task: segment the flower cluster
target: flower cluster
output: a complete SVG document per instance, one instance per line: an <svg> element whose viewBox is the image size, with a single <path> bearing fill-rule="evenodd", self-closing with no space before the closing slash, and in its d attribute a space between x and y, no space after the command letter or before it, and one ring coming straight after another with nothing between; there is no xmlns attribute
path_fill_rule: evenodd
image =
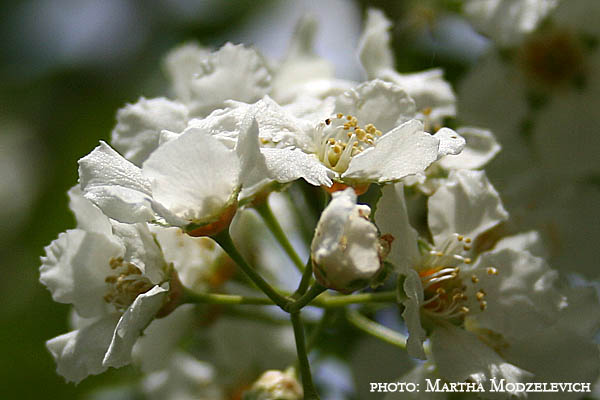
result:
<svg viewBox="0 0 600 400"><path fill-rule="evenodd" d="M511 382L595 381L600 374L597 346L593 339L600 325L600 305L591 287L572 288L540 257L541 239L536 232L506 235L509 215L482 168L501 151L491 131L467 126L456 128L456 96L440 69L404 74L395 70L390 43L390 23L379 10L369 10L357 52L369 80L356 83L336 78L329 63L312 51L315 20L301 19L285 59L269 61L253 48L227 43L215 52L191 43L172 50L165 62L174 98L141 99L119 110L110 145L104 142L79 161L79 184L68 192L77 227L60 234L45 250L39 277L55 301L74 305L74 330L46 342L62 376L73 382L134 362L145 374L138 387L148 398L181 398L246 399L318 399L307 354L320 344L328 325L342 339L349 324L407 350L409 357L428 361L409 373L412 377L435 376L446 381L488 384L493 379ZM495 23L503 13L502 2L469 2L464 7L505 44L519 43L555 5L553 1L530 15L521 10L514 33ZM378 311L385 305L400 312L408 337L386 325ZM303 311L305 307L324 308L320 320ZM268 312L250 306L278 306ZM305 338L304 324L313 326ZM288 258L275 259L282 250Z"/></svg>

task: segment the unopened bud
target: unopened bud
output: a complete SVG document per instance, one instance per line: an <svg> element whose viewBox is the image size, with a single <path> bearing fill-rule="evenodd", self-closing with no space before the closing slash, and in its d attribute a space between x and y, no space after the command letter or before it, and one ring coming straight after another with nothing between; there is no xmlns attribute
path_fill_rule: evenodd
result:
<svg viewBox="0 0 600 400"><path fill-rule="evenodd" d="M321 215L311 246L311 254L315 276L321 285L346 293L360 289L368 285L381 268L384 250L376 227L368 218L371 210L367 205L356 205L356 195L353 189L349 188L333 194L333 199Z"/></svg>
<svg viewBox="0 0 600 400"><path fill-rule="evenodd" d="M303 399L303 390L296 378L293 370L288 370L284 372L276 370L270 370L263 373L259 379L254 383L250 390L244 393L243 400L299 400Z"/></svg>

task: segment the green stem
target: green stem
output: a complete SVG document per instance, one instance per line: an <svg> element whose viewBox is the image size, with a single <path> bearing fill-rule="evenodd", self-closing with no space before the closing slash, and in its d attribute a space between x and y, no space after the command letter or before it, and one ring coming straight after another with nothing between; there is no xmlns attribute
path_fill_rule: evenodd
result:
<svg viewBox="0 0 600 400"><path fill-rule="evenodd" d="M312 379L305 341L303 325L298 311L291 313L291 317L295 338L298 357L298 364L302 382L305 400L319 400L318 394L314 386Z"/></svg>
<svg viewBox="0 0 600 400"><path fill-rule="evenodd" d="M227 229L226 229L212 237L235 262L255 285L265 293L272 301L283 309L287 308L288 300L280 294L267 282L263 278L254 268L248 265L233 243Z"/></svg>
<svg viewBox="0 0 600 400"><path fill-rule="evenodd" d="M315 346L319 338L328 322L332 319L333 315L336 311L332 311L326 309L315 327L311 330L310 335L308 339L306 347L308 352Z"/></svg>
<svg viewBox="0 0 600 400"><path fill-rule="evenodd" d="M372 320L364 316L355 310L348 310L346 314L347 320L356 327L364 332L369 334L383 341L406 350L406 344L407 338L403 335Z"/></svg>
<svg viewBox="0 0 600 400"><path fill-rule="evenodd" d="M266 200L255 206L255 209L262 218L269 229L275 238L293 262L296 267L300 272L304 272L304 263L295 250L289 241L277 219L272 212L271 208L269 207L268 200Z"/></svg>
<svg viewBox="0 0 600 400"><path fill-rule="evenodd" d="M319 295L327 289L327 288L321 285L316 281L311 288L299 298L295 301L289 304L288 305L287 312L293 313L297 312L309 303Z"/></svg>
<svg viewBox="0 0 600 400"><path fill-rule="evenodd" d="M268 298L248 297L236 295L209 293L200 293L185 289L184 296L182 303L203 304L239 305L274 305L272 300Z"/></svg>
<svg viewBox="0 0 600 400"><path fill-rule="evenodd" d="M341 307L352 304L375 303L396 303L396 297L397 295L395 291L385 291L387 292L367 293L363 293L351 295L346 295L334 296L332 295L322 296L314 300L310 305L318 307L326 308Z"/></svg>
<svg viewBox="0 0 600 400"><path fill-rule="evenodd" d="M312 264L312 260L310 257L304 269L301 280L299 284L298 288L295 293L295 295L303 295L305 294L308 287L310 285L313 273Z"/></svg>

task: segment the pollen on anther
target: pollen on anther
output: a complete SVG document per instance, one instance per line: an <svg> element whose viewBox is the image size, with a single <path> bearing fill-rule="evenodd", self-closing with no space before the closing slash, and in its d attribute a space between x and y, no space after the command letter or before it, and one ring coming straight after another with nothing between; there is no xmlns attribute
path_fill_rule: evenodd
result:
<svg viewBox="0 0 600 400"><path fill-rule="evenodd" d="M466 245L464 247L463 245L463 249L466 251L468 251L472 248L471 247Z"/></svg>
<svg viewBox="0 0 600 400"><path fill-rule="evenodd" d="M498 274L498 270L497 269L493 267L488 267L486 271L488 275L496 275Z"/></svg>
<svg viewBox="0 0 600 400"><path fill-rule="evenodd" d="M341 113L339 113L335 116L339 119L342 119L344 115Z"/></svg>
<svg viewBox="0 0 600 400"><path fill-rule="evenodd" d="M471 258L465 258L464 261L465 264L470 264L472 262Z"/></svg>
<svg viewBox="0 0 600 400"><path fill-rule="evenodd" d="M464 237L463 235L459 235L457 238L458 241L461 241L465 238Z"/></svg>
<svg viewBox="0 0 600 400"><path fill-rule="evenodd" d="M465 238L465 243L471 243L472 241L472 239L468 237Z"/></svg>

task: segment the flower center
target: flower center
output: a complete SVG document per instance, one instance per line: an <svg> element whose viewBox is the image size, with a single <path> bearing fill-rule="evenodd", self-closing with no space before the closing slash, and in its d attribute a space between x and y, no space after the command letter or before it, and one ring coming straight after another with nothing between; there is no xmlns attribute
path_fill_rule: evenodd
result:
<svg viewBox="0 0 600 400"><path fill-rule="evenodd" d="M546 30L534 36L525 43L522 49L521 58L522 65L526 73L532 78L545 85L552 87L560 85L570 81L576 78L583 68L584 54L581 44L577 38L569 32L558 29Z"/></svg>
<svg viewBox="0 0 600 400"><path fill-rule="evenodd" d="M465 257L465 253L471 250L472 239L455 234L444 242L440 250L430 250L423 263L419 272L424 292L424 301L422 305L422 311L431 316L444 319L461 319L470 312L467 302L468 298L466 292L474 289L471 287L479 282L479 278L474 274L465 280L465 273L461 271L460 264L468 264L472 262L470 258ZM482 288L475 292L475 299L479 305L480 310L484 311L487 307L486 294ZM486 273L493 275L497 274L497 269L489 268Z"/></svg>
<svg viewBox="0 0 600 400"><path fill-rule="evenodd" d="M110 263L110 267L115 271L115 275L110 275L105 278L105 282L109 284L109 292L104 296L104 300L108 303L114 305L117 310L123 311L133 303L137 296L148 291L154 286L150 280L145 276L143 276L141 270L132 263L125 263L122 257L117 258L111 258Z"/></svg>
<svg viewBox="0 0 600 400"><path fill-rule="evenodd" d="M366 149L373 146L377 139L383 133L372 124L368 124L362 127L358 124L357 118L351 115L346 115L339 113L334 117L326 119L324 123L320 123L317 128L318 140L317 155L320 161L329 168L339 173L346 171L353 156L357 155Z"/></svg>

